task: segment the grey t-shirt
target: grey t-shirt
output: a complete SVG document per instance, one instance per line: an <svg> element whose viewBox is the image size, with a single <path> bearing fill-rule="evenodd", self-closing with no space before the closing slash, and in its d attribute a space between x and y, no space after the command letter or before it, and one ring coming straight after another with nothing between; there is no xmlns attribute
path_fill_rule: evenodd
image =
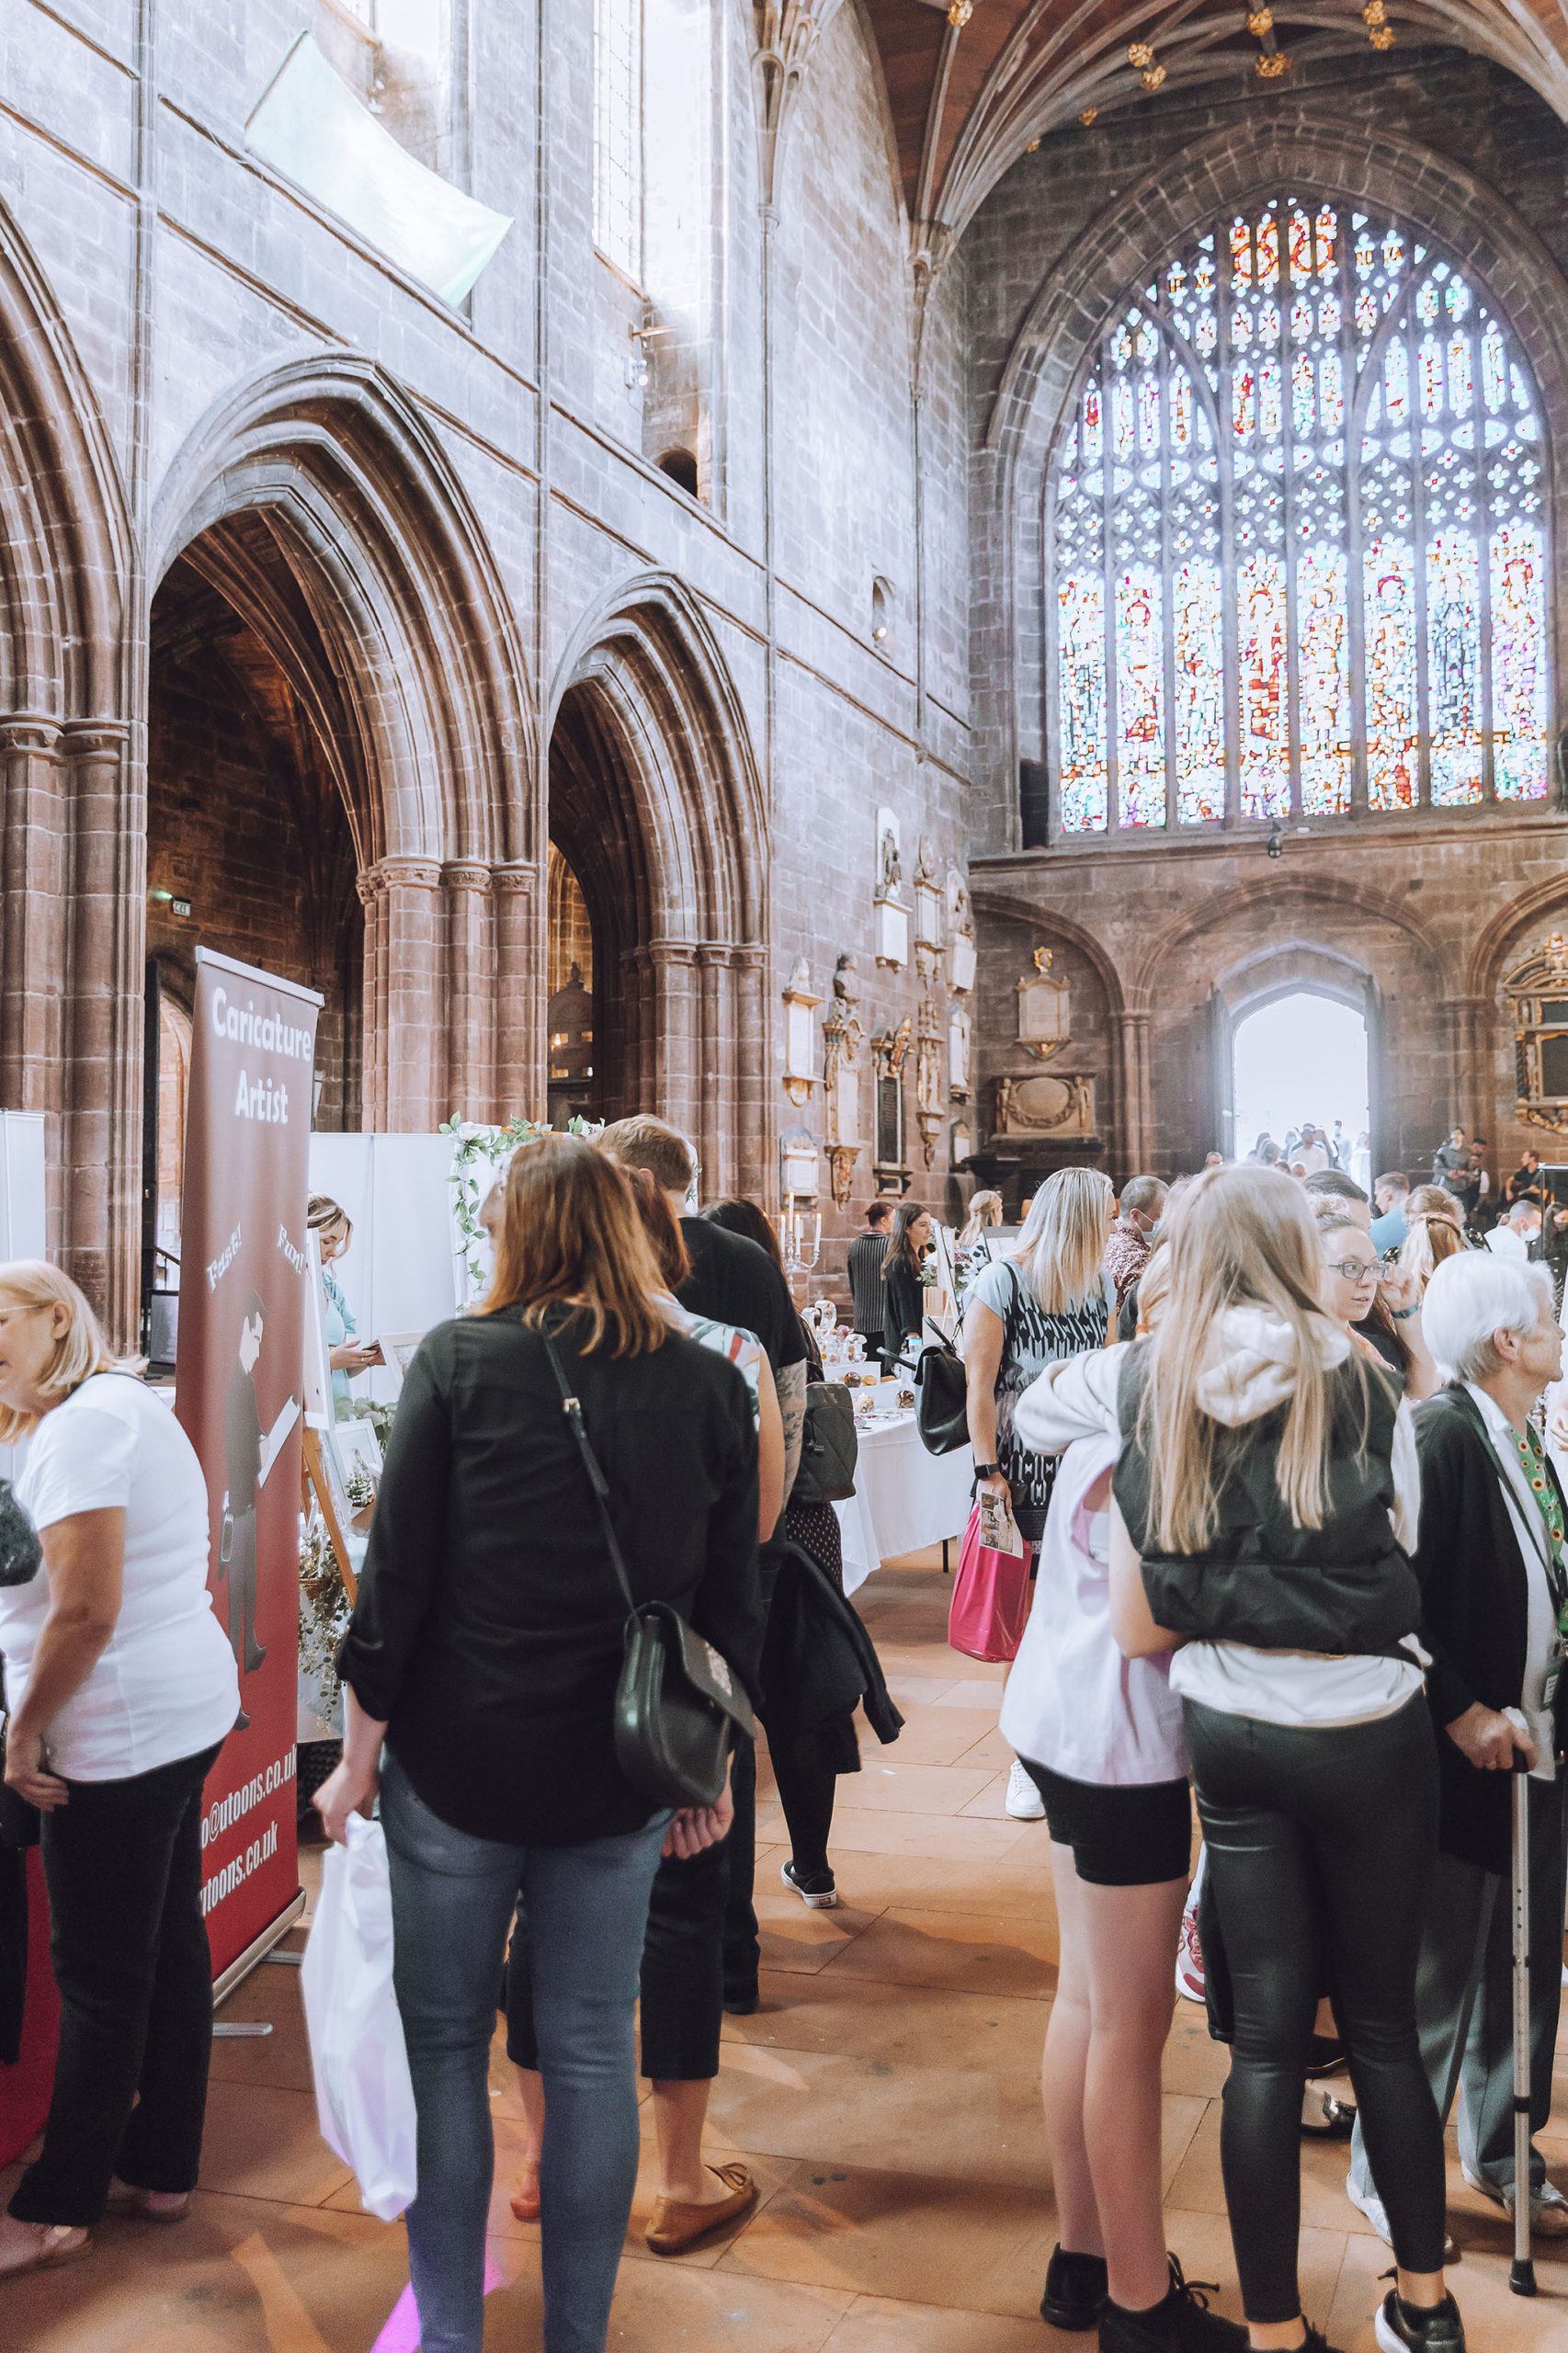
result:
<svg viewBox="0 0 1568 2353"><path fill-rule="evenodd" d="M1049 1363L1104 1347L1115 1300L1114 1279L1102 1273L1091 1296L1077 1308L1051 1313L1041 1308L1033 1283L1012 1257L1005 1257L979 1269L964 1291L965 1311L976 1301L991 1309L1004 1323L1004 1348L995 1385L998 1463L1012 1490L1014 1516L1021 1533L1034 1542L1041 1535L1056 1470L1056 1457L1032 1453L1014 1437L1014 1416L1017 1399Z"/></svg>

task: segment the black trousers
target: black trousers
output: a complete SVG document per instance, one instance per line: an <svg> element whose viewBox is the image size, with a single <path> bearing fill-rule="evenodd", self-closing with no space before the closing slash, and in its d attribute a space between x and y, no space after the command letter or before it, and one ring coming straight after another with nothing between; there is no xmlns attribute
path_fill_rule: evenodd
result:
<svg viewBox="0 0 1568 2353"><path fill-rule="evenodd" d="M228 1630L230 1643L242 1676L255 1671L266 1654L256 1642L256 1624L257 1562L256 1557L256 1513L253 1510L233 1515L232 1551L226 1568L228 1582Z"/></svg>
<svg viewBox="0 0 1568 2353"><path fill-rule="evenodd" d="M1393 1716L1341 1729L1299 1730L1218 1712L1187 1700L1183 1711L1208 1863L1234 1997L1233 2058L1222 2101L1221 2163L1233 2245L1247 2321L1281 2324L1297 2316L1301 2163L1299 2126L1308 2051L1318 1999L1326 1981L1345 2041L1366 2146L1401 2267L1423 2274L1442 2268L1445 2189L1442 2127L1419 2052L1415 2007L1416 1966L1426 1898L1437 1855L1437 1767L1429 1711L1419 1693Z"/></svg>
<svg viewBox="0 0 1568 2353"><path fill-rule="evenodd" d="M195 2188L199 2170L210 2054L212 2018L210 1953L200 1904L202 1785L219 1750L217 1746L138 1776L112 1781L69 1781L69 1801L41 1817L41 1852L51 1910L51 1961L62 2004L60 2041L42 2154L22 2177L8 2208L19 2219L53 2225L91 2227L102 2217L112 2175L144 2189L176 2193Z"/></svg>

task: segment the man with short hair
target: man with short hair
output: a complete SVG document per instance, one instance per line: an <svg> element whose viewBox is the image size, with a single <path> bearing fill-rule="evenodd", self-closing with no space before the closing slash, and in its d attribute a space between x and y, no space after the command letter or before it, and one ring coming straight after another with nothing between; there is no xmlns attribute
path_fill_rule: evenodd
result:
<svg viewBox="0 0 1568 2353"><path fill-rule="evenodd" d="M1459 1203L1467 1215L1477 1180L1476 1168L1466 1129L1457 1123L1451 1130L1448 1142L1437 1150L1434 1162L1434 1182Z"/></svg>
<svg viewBox="0 0 1568 2353"><path fill-rule="evenodd" d="M1540 1211L1537 1201L1522 1199L1515 1202L1501 1223L1485 1235L1486 1247L1495 1256L1518 1261L1539 1261L1542 1256Z"/></svg>
<svg viewBox="0 0 1568 2353"><path fill-rule="evenodd" d="M1112 1225L1104 1257L1104 1270L1116 1284L1116 1303L1119 1311L1130 1289L1139 1280L1152 1252L1153 1236L1164 1211L1168 1189L1163 1180L1152 1176L1136 1176L1121 1190L1118 1216Z"/></svg>
<svg viewBox="0 0 1568 2353"><path fill-rule="evenodd" d="M882 1353L884 1293L881 1273L891 1239L893 1202L881 1198L870 1202L866 1211L867 1231L851 1241L846 1255L846 1271L851 1291L854 1330L864 1339L868 1358L879 1358Z"/></svg>
<svg viewBox="0 0 1568 2353"><path fill-rule="evenodd" d="M1532 1148L1526 1148L1520 1165L1507 1178L1506 1196L1509 1203L1521 1199L1533 1199L1539 1202L1542 1198L1544 1188L1539 1156Z"/></svg>
<svg viewBox="0 0 1568 2353"><path fill-rule="evenodd" d="M1567 1715L1562 1667L1568 1628L1563 1494L1530 1424L1533 1407L1562 1370L1562 1342L1546 1268L1467 1251L1437 1266L1423 1300L1425 1336L1451 1381L1415 1415L1423 1492L1415 1568L1425 1599L1421 1640L1432 1654L1425 1683L1437 1739L1439 1857L1426 1903L1415 1998L1424 2063L1445 2121L1457 2089L1462 2093L1459 2141L1464 2179L1502 2208L1511 2209L1514 2181L1510 1867L1513 1758L1516 1748L1529 1763L1531 2131L1539 2133L1551 2117L1552 2065L1561 2001L1562 1927L1568 1853L1568 1784L1560 1763ZM1568 2201L1546 2178L1543 2160L1531 2148L1530 2189L1534 2229L1551 2237L1568 2237ZM1389 2232L1357 2130L1347 2189L1384 2238Z"/></svg>
<svg viewBox="0 0 1568 2353"><path fill-rule="evenodd" d="M1313 1122L1303 1128L1301 1141L1294 1158L1302 1165L1309 1177L1328 1169L1332 1164L1322 1129Z"/></svg>
<svg viewBox="0 0 1568 2353"><path fill-rule="evenodd" d="M1402 1246L1409 1233L1406 1209L1410 1189L1408 1178L1404 1172L1394 1170L1376 1177L1373 1194L1380 1215L1372 1220L1369 1229L1370 1238L1381 1256Z"/></svg>

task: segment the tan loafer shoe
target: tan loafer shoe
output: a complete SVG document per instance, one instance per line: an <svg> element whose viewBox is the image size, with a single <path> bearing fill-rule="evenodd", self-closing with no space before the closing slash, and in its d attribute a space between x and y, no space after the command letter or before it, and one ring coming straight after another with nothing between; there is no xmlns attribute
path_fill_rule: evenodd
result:
<svg viewBox="0 0 1568 2353"><path fill-rule="evenodd" d="M111 2181L106 2206L106 2212L120 2216L135 2216L163 2224L174 2223L185 2219L190 2209L191 2194L157 2192L122 2182L117 2177Z"/></svg>
<svg viewBox="0 0 1568 2353"><path fill-rule="evenodd" d="M678 2254L721 2225L731 2222L756 2203L758 2193L755 2181L744 2163L733 2162L706 2168L726 2186L727 2196L710 2203L696 2204L658 2197L644 2237L650 2251L664 2256Z"/></svg>
<svg viewBox="0 0 1568 2353"><path fill-rule="evenodd" d="M9 2279L43 2268L58 2268L87 2254L93 2242L87 2229L73 2226L51 2226L28 2234L33 2243L28 2246L17 2235L0 2248L0 2279Z"/></svg>

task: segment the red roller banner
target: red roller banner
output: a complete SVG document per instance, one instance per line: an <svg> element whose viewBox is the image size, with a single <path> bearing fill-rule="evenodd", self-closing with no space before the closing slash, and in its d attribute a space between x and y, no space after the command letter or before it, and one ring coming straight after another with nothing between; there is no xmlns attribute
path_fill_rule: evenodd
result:
<svg viewBox="0 0 1568 2353"><path fill-rule="evenodd" d="M239 1665L242 1713L207 1781L203 1824L203 1901L217 1980L290 1909L298 1893L295 1765L299 1536L309 1143L318 995L199 947L184 1177L176 1413L201 1459L210 1513L210 1586Z"/></svg>

